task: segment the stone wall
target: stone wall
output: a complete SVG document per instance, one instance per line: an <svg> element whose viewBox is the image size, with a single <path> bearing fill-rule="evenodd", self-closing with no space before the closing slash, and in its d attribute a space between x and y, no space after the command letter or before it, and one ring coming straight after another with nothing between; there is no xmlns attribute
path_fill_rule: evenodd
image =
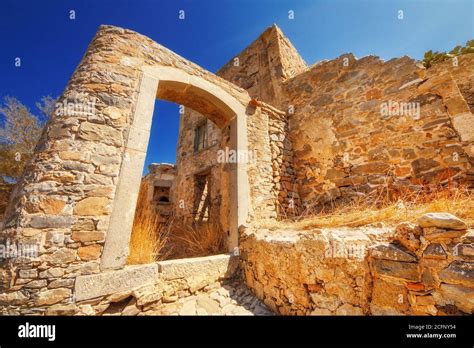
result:
<svg viewBox="0 0 474 348"><path fill-rule="evenodd" d="M227 255L217 255L206 257L166 261L144 265L128 266L121 270L91 275L78 276L75 282L74 291L58 288L53 288L41 293L38 299L34 304L28 302L28 298L20 291L7 294L0 294L0 315L19 315L124 315L165 315L178 314L185 300L200 293L204 293L219 287L221 282L233 277L238 265L237 258ZM30 303L29 309L25 309L20 305ZM167 305L172 303L176 306Z"/></svg>
<svg viewBox="0 0 474 348"><path fill-rule="evenodd" d="M251 97L262 101L280 109L284 99L282 93L282 82L302 72L307 68L306 64L297 51L276 25L267 29L253 42L221 68L217 73L217 75L248 91Z"/></svg>
<svg viewBox="0 0 474 348"><path fill-rule="evenodd" d="M252 209L250 211L249 220L255 220L276 218L275 197L273 187L273 174L269 132L269 114L258 104L254 103L249 109L247 114L248 124L248 134L249 154L253 155L253 160L249 162L247 168L250 186L250 197Z"/></svg>
<svg viewBox="0 0 474 348"><path fill-rule="evenodd" d="M147 204L155 211L159 218L160 223L166 222L172 213L172 194L174 187L176 176L176 165L165 163L153 163L149 165L149 173L143 177L140 190L144 189L147 194Z"/></svg>
<svg viewBox="0 0 474 348"><path fill-rule="evenodd" d="M269 135L272 159L273 179L273 188L277 215L284 218L293 216L300 211L300 202L295 181L295 173L293 163L293 148L288 125L288 114L268 106L267 108L269 116Z"/></svg>
<svg viewBox="0 0 474 348"><path fill-rule="evenodd" d="M390 187L394 189L429 183L446 182L448 176L463 183L472 184L473 140L472 125L474 119L452 75L446 70L432 69L424 70L412 59L405 57L384 62L373 56L356 59L349 53L334 60L318 63L306 71L284 82L283 88L286 92L286 106L294 108L294 112L289 118L290 137L294 147L294 164L299 193L305 205L319 204L339 199L345 200L367 194L380 187ZM470 89L468 61L474 61L474 54L463 57L456 76L467 96Z"/></svg>
<svg viewBox="0 0 474 348"><path fill-rule="evenodd" d="M457 85L461 93L469 106L471 113L474 113L474 64L472 64L474 54L466 54L456 57L456 60L452 59L434 65L428 70L433 74L439 74L446 70L450 73Z"/></svg>
<svg viewBox="0 0 474 348"><path fill-rule="evenodd" d="M248 113L248 129L249 149L253 159L248 165L249 180L251 184L251 199L254 210L251 220L270 219L292 216L299 206L299 197L295 190L292 145L289 137L287 117L286 113L260 101L253 100L253 108Z"/></svg>
<svg viewBox="0 0 474 348"><path fill-rule="evenodd" d="M267 306L280 314L291 315L413 315L474 314L474 251L473 247L474 231L466 232L466 226L462 221L447 213L434 213L421 216L417 225L404 223L395 228L369 227L357 229L343 228L307 231L269 230L248 230L241 242L241 269L246 283Z"/></svg>
<svg viewBox="0 0 474 348"><path fill-rule="evenodd" d="M186 108L180 119L180 125L177 148L177 177L173 192L173 209L175 216L185 219L191 223L196 217L196 201L202 193L197 191L197 175L209 175L208 201L209 207L207 218L220 225L225 232L229 229L227 220L229 207L228 176L224 170L224 162L219 163L218 151L230 146L225 143L226 139L222 134L227 134L228 130L222 130L204 116L189 108ZM204 125L207 130L207 140L203 149L195 150L195 134L196 128Z"/></svg>
<svg viewBox="0 0 474 348"><path fill-rule="evenodd" d="M98 314L113 301L109 298L123 286L131 289L159 274L156 264L124 269L134 209L149 136L153 103L156 97L186 105L187 118L182 119L178 149L178 176L173 202L184 200L184 211L193 204L193 176L209 169L215 184L211 190L214 213L228 235L229 251L238 245L237 230L244 230L244 222L288 216L310 205L363 196L382 187L403 188L447 180L447 175L469 185L473 180L472 62L474 55L461 56L458 67L442 65L425 70L408 57L383 62L372 56L356 60L351 54L309 68L277 27L270 28L249 47L219 71L220 78L141 35L117 27L103 26L97 33L59 100L62 112L54 114L45 129L34 156L13 193L0 238L0 245L27 244L36 248L32 257L11 256L0 262L0 303L5 314L75 313L83 304L87 313ZM248 284L267 305L282 314L348 314L415 313L440 314L454 312L472 313L472 235L465 237L465 226L454 218L435 218L429 225L398 227L393 243L386 243L391 231L370 230L365 233L348 229L278 233L262 231L244 234L240 242L243 273ZM194 127L205 118L210 120L208 131L219 142L191 156ZM217 150L238 150L252 155L250 163L215 162ZM385 289L397 296L400 306L387 300ZM142 297L133 296L131 311ZM187 280L179 291L192 288ZM351 245L351 258L347 258L346 246ZM93 298L80 297L85 293L95 293ZM388 115L381 112L386 103ZM446 219L455 225L442 225ZM83 107L71 111L70 105ZM343 243L342 258L338 248Z"/></svg>
<svg viewBox="0 0 474 348"><path fill-rule="evenodd" d="M244 110L250 99L245 91L177 55L166 48L135 32L111 26L102 26L90 44L85 55L70 80L59 100L60 105L46 126L31 162L26 166L24 175L13 193L0 238L1 245L31 244L36 248L30 258L10 255L0 263L2 304L15 306L23 313L30 313L30 307L41 313L54 302L65 302L72 295L76 277L101 273L106 269L123 267L127 256L129 233L133 220L134 204L128 204L127 209L119 209L118 191L119 178L123 178L122 204L136 201L149 135L153 102L156 97L187 105L199 111L230 132L230 122L241 132L235 124L242 114L232 114L230 110ZM118 238L109 243L109 257L104 258L107 241L111 237L111 216L116 208ZM161 72L165 66L168 75L161 76L158 91L149 86L153 80L153 71ZM237 180L227 186L229 191L236 190ZM238 211L231 211L231 215L237 224ZM124 168L135 171L135 175L126 175ZM183 75L187 77L186 83L180 83ZM140 104L138 98L148 98ZM236 177L235 171L227 174ZM235 202L239 198L234 192ZM236 142L237 134L232 141Z"/></svg>

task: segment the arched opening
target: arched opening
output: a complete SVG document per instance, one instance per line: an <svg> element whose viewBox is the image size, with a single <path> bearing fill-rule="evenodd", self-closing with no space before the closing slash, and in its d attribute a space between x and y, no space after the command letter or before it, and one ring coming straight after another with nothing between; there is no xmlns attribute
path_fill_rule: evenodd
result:
<svg viewBox="0 0 474 348"><path fill-rule="evenodd" d="M120 172L119 179L108 231L101 260L101 269L116 269L124 266L128 253L128 248L142 172L145 159L150 132L154 103L156 98L174 102L188 107L205 116L219 127L222 132L221 147L232 149L236 151L247 150L247 132L245 116L245 107L233 97L219 87L197 76L191 75L179 69L168 67L145 67L141 79L138 97ZM221 215L224 220L227 250L235 252L238 245L238 227L244 223L247 218L248 195L246 163L222 163L221 180L222 195L224 202Z"/></svg>

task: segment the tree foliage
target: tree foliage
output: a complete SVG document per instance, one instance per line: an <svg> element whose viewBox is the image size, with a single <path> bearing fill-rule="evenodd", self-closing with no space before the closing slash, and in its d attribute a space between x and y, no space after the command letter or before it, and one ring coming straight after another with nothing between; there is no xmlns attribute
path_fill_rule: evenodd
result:
<svg viewBox="0 0 474 348"><path fill-rule="evenodd" d="M8 201L9 195L14 184L21 175L26 162L30 159L41 134L44 123L51 113L54 107L55 100L48 96L41 99L36 105L39 111L38 115L33 114L28 107L23 104L17 99L13 97L5 97L3 103L0 107L0 214L3 214Z"/></svg>
<svg viewBox="0 0 474 348"><path fill-rule="evenodd" d="M436 63L445 61L461 55L470 53L474 53L474 40L467 41L465 46L461 46L459 45L455 47L450 51L448 53L429 50L429 51L425 52L423 62L424 66L427 68L431 67L432 65Z"/></svg>

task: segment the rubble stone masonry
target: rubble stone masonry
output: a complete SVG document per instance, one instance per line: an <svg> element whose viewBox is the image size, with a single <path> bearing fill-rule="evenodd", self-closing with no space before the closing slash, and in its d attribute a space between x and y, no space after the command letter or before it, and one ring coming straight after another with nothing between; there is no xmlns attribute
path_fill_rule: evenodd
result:
<svg viewBox="0 0 474 348"><path fill-rule="evenodd" d="M448 182L474 187L474 53L426 69L408 56L384 61L372 55L358 59L350 53L309 67L277 26L271 27L214 75L138 33L116 27L101 26L59 100L61 105L83 106L53 114L44 131L33 157L12 195L0 236L0 245L31 245L35 248L33 256L17 255L0 260L0 314L99 314L111 311L138 314L177 297L189 297L206 286L233 274L236 266L229 267L229 254L184 263L184 270L201 263L200 274L182 274L168 280L161 278L166 270L180 268L181 262L125 267L130 233L150 131L154 99L164 99L186 106L181 122L173 205L185 200L185 210L174 209L179 216L192 204L195 176L207 171L211 180L212 215L227 233L228 250L240 255L240 267L249 288L273 311L283 314L473 314L474 300L472 232L456 217L441 214L421 217L417 225L402 224L396 228L375 228L302 231L269 231L258 228L262 220L284 218L337 201L342 204L380 189L395 191ZM206 120L210 142L206 148L194 151L194 129ZM217 161L217 151L229 149L247 156L244 162ZM117 309L110 304L126 300L125 307ZM146 294L131 293L146 285ZM206 266L217 271L205 273Z"/></svg>

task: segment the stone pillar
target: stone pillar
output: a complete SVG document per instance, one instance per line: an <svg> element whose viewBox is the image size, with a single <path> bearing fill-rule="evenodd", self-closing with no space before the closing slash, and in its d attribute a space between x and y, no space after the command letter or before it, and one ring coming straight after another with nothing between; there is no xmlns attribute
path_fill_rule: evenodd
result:
<svg viewBox="0 0 474 348"><path fill-rule="evenodd" d="M14 293L7 295L7 301L14 313L15 306L25 304L33 309L23 314L45 311L41 307L64 301L73 301L72 290L75 276L99 272L99 259L101 255L115 195L117 181L125 150L124 146L133 107L136 102L139 71L123 63L118 53L112 54L115 44L105 28L98 32L61 96L38 144L34 158L26 167L24 176L16 189L7 213L5 228L1 235L5 243L31 246L32 254L27 257L17 257L10 255L3 267L11 280L7 286Z"/></svg>

